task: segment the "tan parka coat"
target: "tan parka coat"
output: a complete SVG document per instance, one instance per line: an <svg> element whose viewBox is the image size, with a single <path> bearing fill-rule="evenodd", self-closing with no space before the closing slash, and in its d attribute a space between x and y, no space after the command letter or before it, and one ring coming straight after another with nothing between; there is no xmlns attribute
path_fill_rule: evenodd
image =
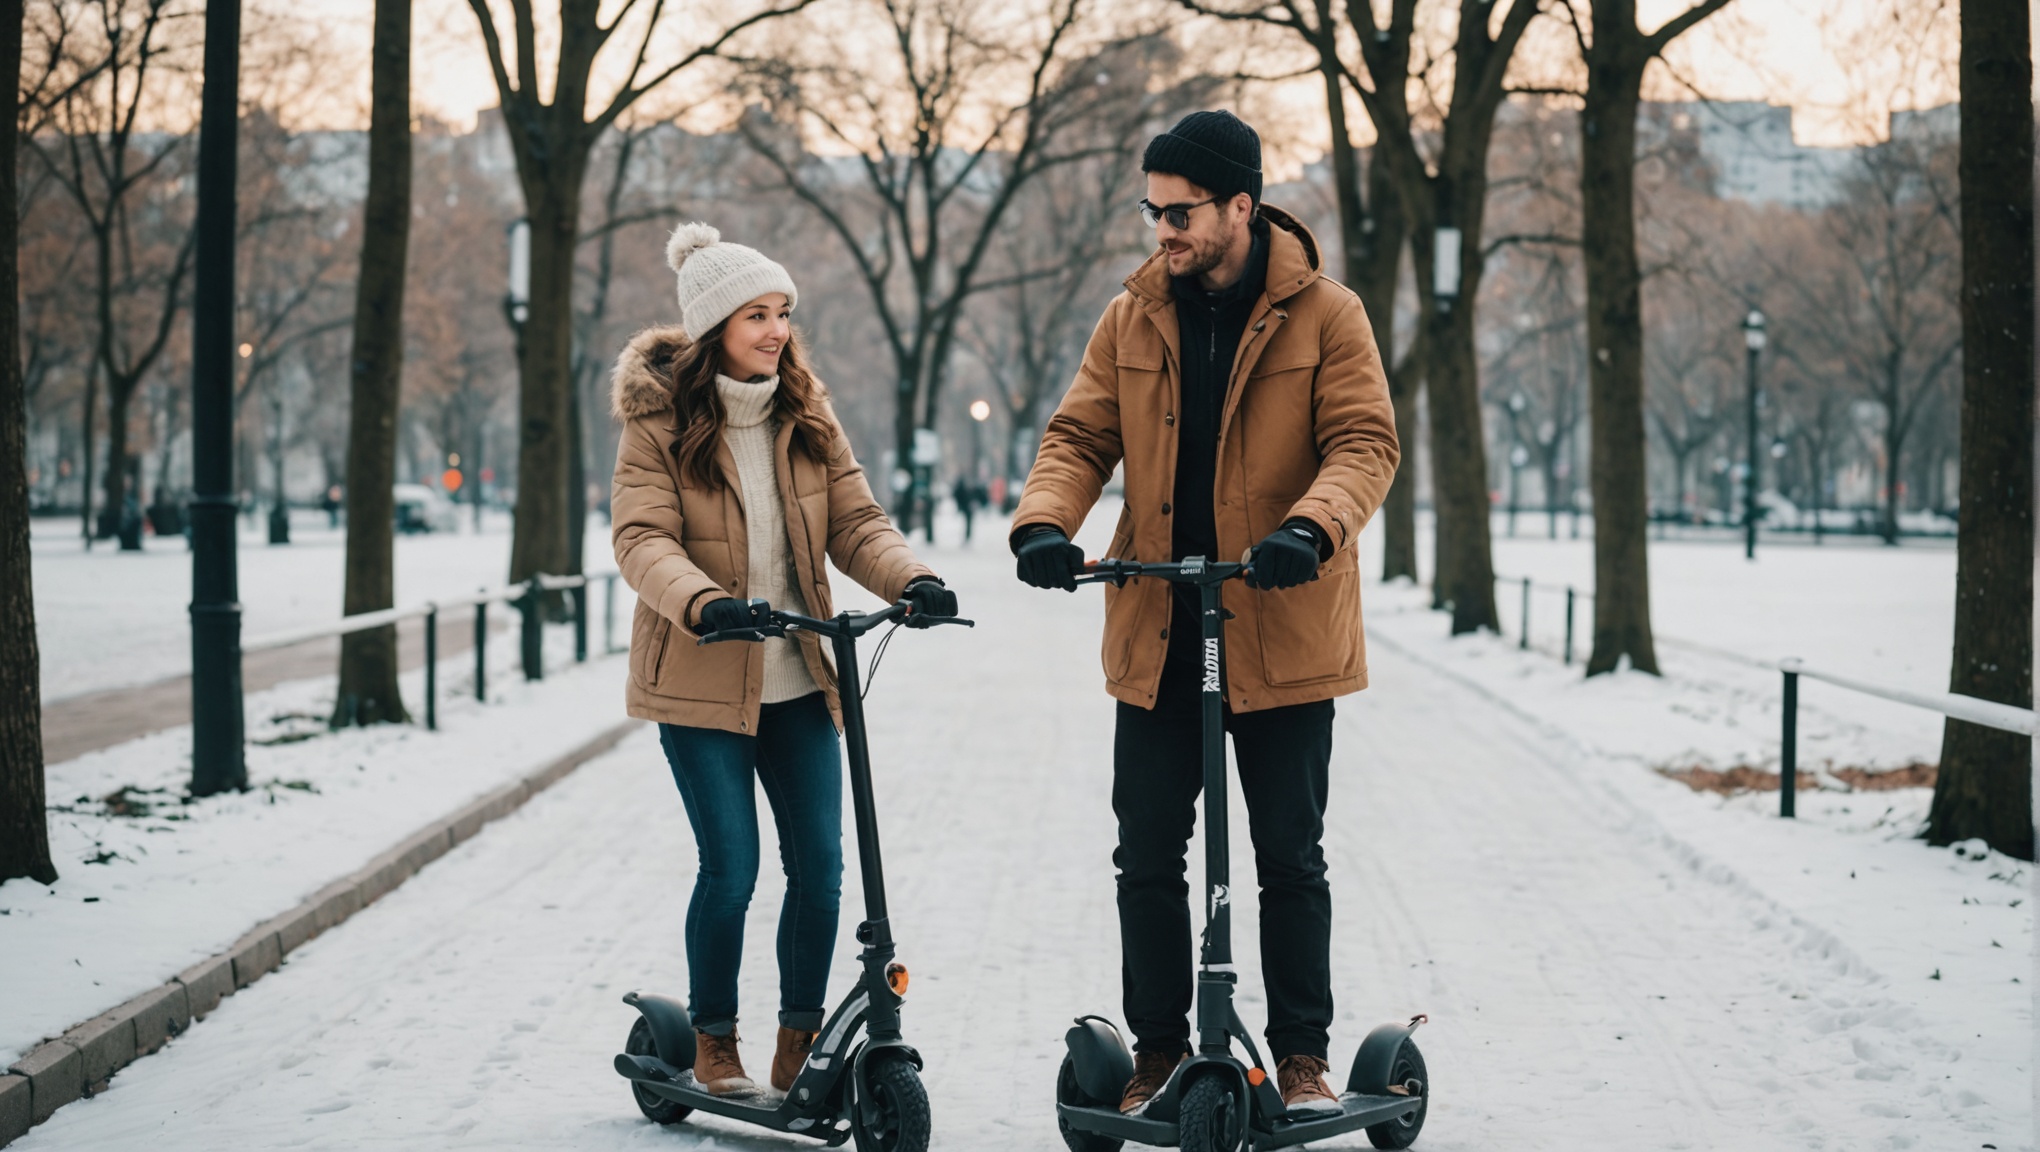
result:
<svg viewBox="0 0 2040 1152"><path fill-rule="evenodd" d="M1287 213L1264 204L1259 212L1271 224L1265 290L1253 307L1229 380L1219 431L1214 504L1221 560L1235 560L1290 518L1304 518L1321 528L1333 551L1312 583L1264 593L1231 581L1224 586L1227 701L1233 711L1244 712L1326 699L1362 689L1367 681L1355 539L1387 494L1400 458L1392 406L1370 323L1355 293L1322 275L1322 254L1311 232ZM1169 561L1181 383L1178 323L1165 256L1158 251L1127 279L1093 333L1074 381L1049 423L1013 521L1016 534L1042 523L1073 537L1118 465L1124 463L1125 505L1106 555L1123 559ZM1110 695L1137 706L1153 707L1168 643L1172 591L1162 581L1138 580L1107 590L1103 661Z"/></svg>
<svg viewBox="0 0 2040 1152"><path fill-rule="evenodd" d="M724 483L705 488L684 477L673 448L679 435L670 368L689 341L678 326L649 329L634 337L617 362L612 381L612 411L623 425L612 488L612 539L621 575L638 596L632 627L626 702L628 715L658 722L755 734L763 686L763 646L737 642L697 647L695 630L702 604L725 595L745 597L749 550L735 461L726 444L716 452ZM831 410L835 437L826 461L817 461L792 446L793 425L785 422L775 432L774 459L795 571L808 616L827 617L836 612L827 579L827 561L889 603L900 598L910 580L935 574L918 562L873 495ZM834 672L814 635L798 634L801 652L840 729L841 713Z"/></svg>

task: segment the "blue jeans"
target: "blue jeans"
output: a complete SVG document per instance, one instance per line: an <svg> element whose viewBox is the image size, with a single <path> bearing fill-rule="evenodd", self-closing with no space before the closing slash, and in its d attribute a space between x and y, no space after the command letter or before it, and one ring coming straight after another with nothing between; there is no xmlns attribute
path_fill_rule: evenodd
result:
<svg viewBox="0 0 2040 1152"><path fill-rule="evenodd" d="M660 724L661 740L699 846L699 868L685 923L692 1023L697 1030L720 1035L733 1030L738 1012L738 977L743 947L744 921L761 862L754 778L762 784L775 818L788 887L778 926L777 955L780 974L780 1025L815 1032L824 1022L824 996L836 937L843 865L841 823L842 785L838 737L823 695L818 691L791 701L762 705L756 737L715 729Z"/></svg>

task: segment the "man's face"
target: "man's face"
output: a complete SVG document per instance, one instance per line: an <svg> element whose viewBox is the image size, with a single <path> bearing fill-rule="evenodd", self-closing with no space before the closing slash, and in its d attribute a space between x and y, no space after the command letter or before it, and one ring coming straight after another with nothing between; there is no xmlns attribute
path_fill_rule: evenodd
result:
<svg viewBox="0 0 2040 1152"><path fill-rule="evenodd" d="M1229 257L1241 234L1240 219L1252 200L1243 193L1227 201L1205 204L1212 194L1179 175L1153 172L1146 174L1146 200L1159 208L1197 204L1201 206L1188 210L1187 227L1176 229L1165 219L1156 225L1157 239L1167 254L1168 270L1173 277L1197 276L1216 268Z"/></svg>

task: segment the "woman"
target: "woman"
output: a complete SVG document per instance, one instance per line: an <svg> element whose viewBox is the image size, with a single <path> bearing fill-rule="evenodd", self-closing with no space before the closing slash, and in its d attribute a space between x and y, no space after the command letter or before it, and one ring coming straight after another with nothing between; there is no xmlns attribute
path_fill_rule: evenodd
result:
<svg viewBox="0 0 2040 1152"><path fill-rule="evenodd" d="M840 715L834 672L813 635L696 646L700 634L753 625L755 601L813 616L833 615L826 561L886 601L910 600L912 614L956 615L956 597L919 561L876 502L789 323L798 292L783 266L697 222L677 229L666 250L677 280L682 325L642 331L619 358L611 390L614 414L624 423L613 485L613 543L620 570L637 595L626 702L629 715L655 721L699 847L699 871L684 926L698 1083L715 1095L755 1090L738 1057L737 984L745 916L760 861L753 779L761 781L775 819L788 886L779 924L780 1028L769 1081L782 1093L792 1084L822 1023L825 989L836 933L842 865Z"/></svg>

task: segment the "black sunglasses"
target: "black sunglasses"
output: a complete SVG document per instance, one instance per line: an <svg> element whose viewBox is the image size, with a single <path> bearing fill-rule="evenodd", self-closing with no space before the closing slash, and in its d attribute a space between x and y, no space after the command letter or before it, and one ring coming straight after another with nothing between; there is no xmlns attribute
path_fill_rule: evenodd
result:
<svg viewBox="0 0 2040 1152"><path fill-rule="evenodd" d="M1139 202L1140 213L1147 226L1153 228L1165 219L1174 230L1187 229L1189 222L1189 213L1198 207L1218 203L1223 197L1215 196L1204 201L1193 203L1156 206L1144 198Z"/></svg>

